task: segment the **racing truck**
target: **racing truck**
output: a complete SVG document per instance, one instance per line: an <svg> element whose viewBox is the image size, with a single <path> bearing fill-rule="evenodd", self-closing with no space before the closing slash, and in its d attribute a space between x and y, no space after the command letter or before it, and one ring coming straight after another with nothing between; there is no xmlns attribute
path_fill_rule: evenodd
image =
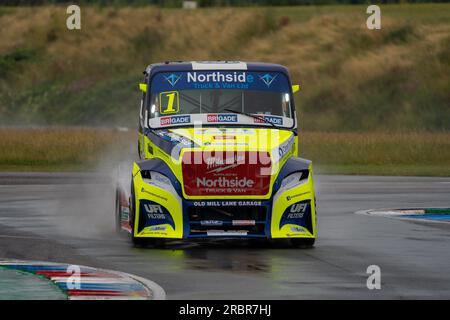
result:
<svg viewBox="0 0 450 320"><path fill-rule="evenodd" d="M158 244L167 239L215 238L254 238L289 239L293 246L313 246L317 235L316 222L316 206L311 161L298 157L299 136L295 104L293 94L299 90L299 85L292 85L287 68L276 64L233 61L202 61L198 62L167 62L151 64L145 69L143 82L138 85L142 95L140 103L137 150L140 158L132 163L131 182L129 178L117 181L115 213L117 231L130 233L134 245Z"/></svg>

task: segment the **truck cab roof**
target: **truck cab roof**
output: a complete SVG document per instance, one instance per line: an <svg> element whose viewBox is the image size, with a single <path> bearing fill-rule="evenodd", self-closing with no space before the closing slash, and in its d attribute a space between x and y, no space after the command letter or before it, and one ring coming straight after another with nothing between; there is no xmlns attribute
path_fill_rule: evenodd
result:
<svg viewBox="0 0 450 320"><path fill-rule="evenodd" d="M166 62L156 63L148 65L144 72L146 74L150 76L158 72L185 71L210 70L239 70L246 71L244 70L255 71L282 72L288 75L288 71L286 67L278 64L255 62L231 61L168 61Z"/></svg>

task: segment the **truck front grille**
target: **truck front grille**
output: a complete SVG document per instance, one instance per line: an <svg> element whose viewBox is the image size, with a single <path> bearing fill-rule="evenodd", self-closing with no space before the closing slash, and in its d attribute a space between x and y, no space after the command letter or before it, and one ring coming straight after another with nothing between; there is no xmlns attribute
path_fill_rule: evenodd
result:
<svg viewBox="0 0 450 320"><path fill-rule="evenodd" d="M244 235L259 235L263 236L265 233L267 211L265 206L216 206L200 207L192 206L188 208L188 214L190 230L190 236L211 236L215 235L226 236L228 232L232 237L240 234Z"/></svg>

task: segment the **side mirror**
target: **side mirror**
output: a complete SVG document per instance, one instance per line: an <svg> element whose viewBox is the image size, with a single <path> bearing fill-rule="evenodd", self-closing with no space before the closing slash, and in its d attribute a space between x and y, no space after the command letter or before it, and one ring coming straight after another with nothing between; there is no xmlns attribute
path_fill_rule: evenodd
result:
<svg viewBox="0 0 450 320"><path fill-rule="evenodd" d="M296 84L297 85L292 85L292 92L295 93L299 91L300 89L300 85Z"/></svg>
<svg viewBox="0 0 450 320"><path fill-rule="evenodd" d="M147 91L147 84L143 83L139 83L139 88L142 92L146 93Z"/></svg>

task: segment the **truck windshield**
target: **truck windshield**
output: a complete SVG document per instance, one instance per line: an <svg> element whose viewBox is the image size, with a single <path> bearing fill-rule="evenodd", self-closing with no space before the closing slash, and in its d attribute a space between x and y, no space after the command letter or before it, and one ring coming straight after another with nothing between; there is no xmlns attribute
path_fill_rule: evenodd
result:
<svg viewBox="0 0 450 320"><path fill-rule="evenodd" d="M189 125L199 121L205 124L217 123L230 124L274 125L288 127L293 126L293 108L291 104L291 92L289 82L284 74L275 72L219 71L193 71L191 72L159 73L153 76L150 86L149 121L151 127L157 127L173 125ZM265 120L249 117L244 113L262 116Z"/></svg>

